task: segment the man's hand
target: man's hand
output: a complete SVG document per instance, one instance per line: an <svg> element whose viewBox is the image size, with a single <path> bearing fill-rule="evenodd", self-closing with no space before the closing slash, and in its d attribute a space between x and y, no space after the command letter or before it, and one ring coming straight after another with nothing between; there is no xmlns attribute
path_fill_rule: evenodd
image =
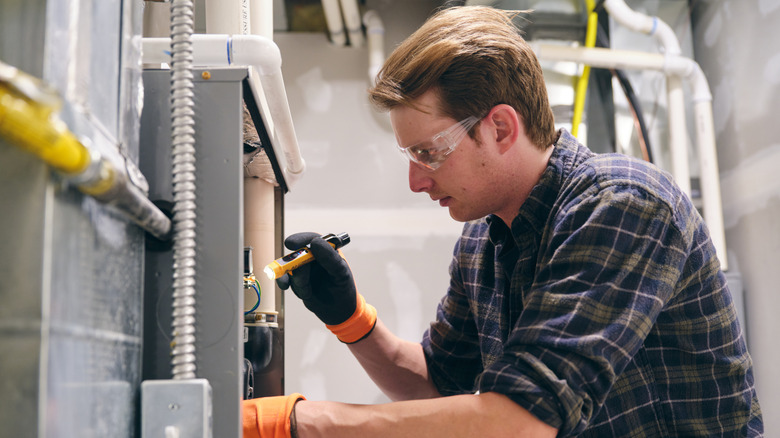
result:
<svg viewBox="0 0 780 438"><path fill-rule="evenodd" d="M296 250L309 245L315 260L294 270L291 274L286 274L277 280L278 285L284 290L291 286L295 295L302 299L305 306L327 325L337 325L347 320L355 312L357 291L348 264L336 250L316 233L305 232L291 235L285 241L285 246L291 250Z"/></svg>
<svg viewBox="0 0 780 438"><path fill-rule="evenodd" d="M291 417L296 402L305 399L301 394L295 393L287 396L265 397L242 401L243 433L243 438L292 438L294 431L291 421Z"/></svg>
<svg viewBox="0 0 780 438"><path fill-rule="evenodd" d="M303 301L304 305L331 329L342 342L349 343L357 342L371 332L376 321L376 310L371 306L366 304L363 298L357 292L351 271L346 261L337 250L315 233L306 232L292 235L285 239L285 246L291 250L296 250L308 245L314 258L313 262L302 266L278 279L277 283L282 290L291 286L294 293Z"/></svg>

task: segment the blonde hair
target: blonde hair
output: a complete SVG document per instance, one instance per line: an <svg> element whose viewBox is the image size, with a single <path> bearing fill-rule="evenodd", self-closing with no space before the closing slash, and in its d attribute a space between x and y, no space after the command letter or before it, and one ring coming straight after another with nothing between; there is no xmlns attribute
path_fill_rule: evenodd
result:
<svg viewBox="0 0 780 438"><path fill-rule="evenodd" d="M375 86L369 90L370 101L381 110L390 110L400 105L415 107L412 101L433 88L438 96L442 115L458 120L471 116L483 117L497 104L509 104L522 116L527 135L541 149L545 149L555 141L554 119L548 100L542 70L535 55L511 20L518 12L509 12L483 6L465 6L444 9L436 13L393 51L378 74Z"/></svg>

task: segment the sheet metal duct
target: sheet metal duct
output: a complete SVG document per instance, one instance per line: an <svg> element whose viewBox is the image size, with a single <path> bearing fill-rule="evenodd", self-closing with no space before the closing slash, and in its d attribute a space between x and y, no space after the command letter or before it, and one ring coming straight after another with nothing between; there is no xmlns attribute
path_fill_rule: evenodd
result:
<svg viewBox="0 0 780 438"><path fill-rule="evenodd" d="M135 437L136 396L141 374L141 349L143 232L112 210L66 185L36 158L9 146L0 139L0 197L6 205L0 219L0 301L0 389L0 420L4 435L62 437L85 436ZM86 138L105 155L122 156L134 161L138 159L140 48L133 43L133 37L140 34L140 2L115 0L80 0L58 1L0 1L0 59L53 85L68 103L61 117L78 137Z"/></svg>

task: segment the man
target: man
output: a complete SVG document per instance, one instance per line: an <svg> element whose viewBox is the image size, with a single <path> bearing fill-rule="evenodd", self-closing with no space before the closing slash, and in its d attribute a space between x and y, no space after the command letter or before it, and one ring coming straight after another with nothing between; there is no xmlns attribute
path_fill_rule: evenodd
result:
<svg viewBox="0 0 780 438"><path fill-rule="evenodd" d="M375 382L395 402L371 407L305 400L299 394L246 402L245 436L423 437L624 436L762 436L763 422L753 383L752 365L725 280L702 217L667 174L646 163L620 155L595 155L564 130L555 132L539 62L512 25L509 14L486 7L447 8L432 17L389 56L370 94L373 103L389 112L399 146L410 161L409 180L411 191L427 193L457 220L466 222L450 268L452 281L421 344L404 341L392 335L357 291L348 266L335 249L310 232L291 236L285 243L291 250L309 244L317 262L295 271L288 279L294 292L349 348Z"/></svg>

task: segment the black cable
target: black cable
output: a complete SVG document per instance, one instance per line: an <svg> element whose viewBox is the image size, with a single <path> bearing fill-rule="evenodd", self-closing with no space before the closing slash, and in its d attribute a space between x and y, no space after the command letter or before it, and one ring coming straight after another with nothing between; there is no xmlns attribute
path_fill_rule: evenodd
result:
<svg viewBox="0 0 780 438"><path fill-rule="evenodd" d="M644 143L644 148L647 155L647 161L654 162L651 149L649 135L643 114L642 107L627 76L623 70L617 69L610 69L619 82L624 93L629 103L633 110L635 117L640 129L640 134ZM597 46L607 48L610 46L605 30L599 22L597 30Z"/></svg>

